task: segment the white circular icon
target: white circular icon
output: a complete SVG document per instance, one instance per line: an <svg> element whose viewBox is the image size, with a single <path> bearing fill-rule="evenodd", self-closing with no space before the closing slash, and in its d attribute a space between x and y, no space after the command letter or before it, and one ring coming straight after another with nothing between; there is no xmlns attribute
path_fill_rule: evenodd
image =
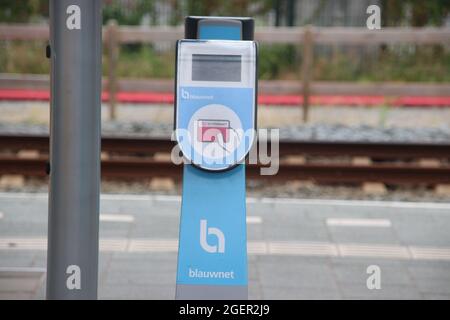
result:
<svg viewBox="0 0 450 320"><path fill-rule="evenodd" d="M191 139L191 144L195 151L203 157L215 160L227 157L237 149L242 140L243 135L242 124L238 116L232 109L220 104L209 104L197 110L193 115L189 122L188 129Z"/></svg>

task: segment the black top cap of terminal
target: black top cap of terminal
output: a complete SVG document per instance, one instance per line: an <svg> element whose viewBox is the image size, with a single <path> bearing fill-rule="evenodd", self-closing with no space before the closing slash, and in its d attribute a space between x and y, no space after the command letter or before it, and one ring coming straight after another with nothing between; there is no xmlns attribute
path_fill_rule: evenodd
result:
<svg viewBox="0 0 450 320"><path fill-rule="evenodd" d="M240 23L242 26L242 40L254 40L254 22L253 18L247 17L229 17L207 16L189 16L185 18L185 39L198 39L198 29L199 21L211 23L217 23L217 22L229 24Z"/></svg>

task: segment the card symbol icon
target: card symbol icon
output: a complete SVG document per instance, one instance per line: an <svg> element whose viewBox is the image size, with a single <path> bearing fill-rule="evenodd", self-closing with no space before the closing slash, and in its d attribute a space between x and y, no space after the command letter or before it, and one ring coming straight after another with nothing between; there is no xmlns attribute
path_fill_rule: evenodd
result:
<svg viewBox="0 0 450 320"><path fill-rule="evenodd" d="M213 142L220 141L219 134L222 138L223 142L228 142L229 140L230 121L228 120L200 119L202 120L197 120L197 138L198 142Z"/></svg>

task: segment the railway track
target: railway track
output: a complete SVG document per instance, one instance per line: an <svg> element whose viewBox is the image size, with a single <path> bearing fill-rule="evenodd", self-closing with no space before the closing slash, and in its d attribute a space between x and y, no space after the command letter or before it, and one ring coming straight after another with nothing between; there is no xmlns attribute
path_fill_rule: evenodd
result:
<svg viewBox="0 0 450 320"><path fill-rule="evenodd" d="M281 141L279 146L280 154L280 167L278 173L272 176L260 176L261 165L247 165L247 176L251 179L264 179L278 183L290 180L311 180L318 183L352 183L379 182L387 184L427 185L450 184L450 167L448 163L450 156L450 144L415 144L348 142L311 142ZM106 178L125 178L136 179L160 177L167 177L177 180L181 179L182 166L177 166L168 161L156 160L155 154L169 154L175 143L167 139L118 137L103 137L102 142L102 152L107 155L102 161L102 176ZM25 135L0 135L0 175L11 174L29 176L46 176L48 169L48 158L49 140L48 136ZM364 157L368 159L365 164L343 163L307 163L293 163L284 159L292 156L334 158L332 157ZM31 158L21 156L20 151L33 150L36 154ZM423 165L416 159L435 159L434 165Z"/></svg>

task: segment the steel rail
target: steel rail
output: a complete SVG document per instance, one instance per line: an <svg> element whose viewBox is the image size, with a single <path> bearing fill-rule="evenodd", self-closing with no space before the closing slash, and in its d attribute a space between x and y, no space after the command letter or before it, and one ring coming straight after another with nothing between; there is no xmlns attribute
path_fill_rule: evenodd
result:
<svg viewBox="0 0 450 320"><path fill-rule="evenodd" d="M450 144L428 143L372 142L352 142L330 141L290 141L282 140L279 144L279 151L281 157L289 155L305 155L331 157L340 156L353 156L369 157L385 159L402 159L427 158L450 159ZM170 153L175 144L174 142L163 138L133 137L102 137L102 151L106 152L129 153L147 154L162 153ZM0 150L10 150L14 151L23 150L36 150L48 152L49 146L49 138L45 135L28 135L2 134L0 137ZM269 140L268 145L271 145Z"/></svg>
<svg viewBox="0 0 450 320"><path fill-rule="evenodd" d="M293 180L310 180L321 183L349 183L380 182L388 184L425 185L450 184L450 166L436 167L425 167L414 165L393 165L389 164L361 165L331 164L281 164L279 170L276 175L261 175L261 165L247 165L247 175L249 179L261 179L278 182ZM112 159L102 161L101 169L102 177L107 178L119 178L142 179L160 177L167 177L177 180L181 180L182 165L175 165L170 162L139 159L128 159L124 160ZM24 159L11 156L2 156L0 160L0 174L35 176L45 177L48 166L48 159L44 157L33 159Z"/></svg>

